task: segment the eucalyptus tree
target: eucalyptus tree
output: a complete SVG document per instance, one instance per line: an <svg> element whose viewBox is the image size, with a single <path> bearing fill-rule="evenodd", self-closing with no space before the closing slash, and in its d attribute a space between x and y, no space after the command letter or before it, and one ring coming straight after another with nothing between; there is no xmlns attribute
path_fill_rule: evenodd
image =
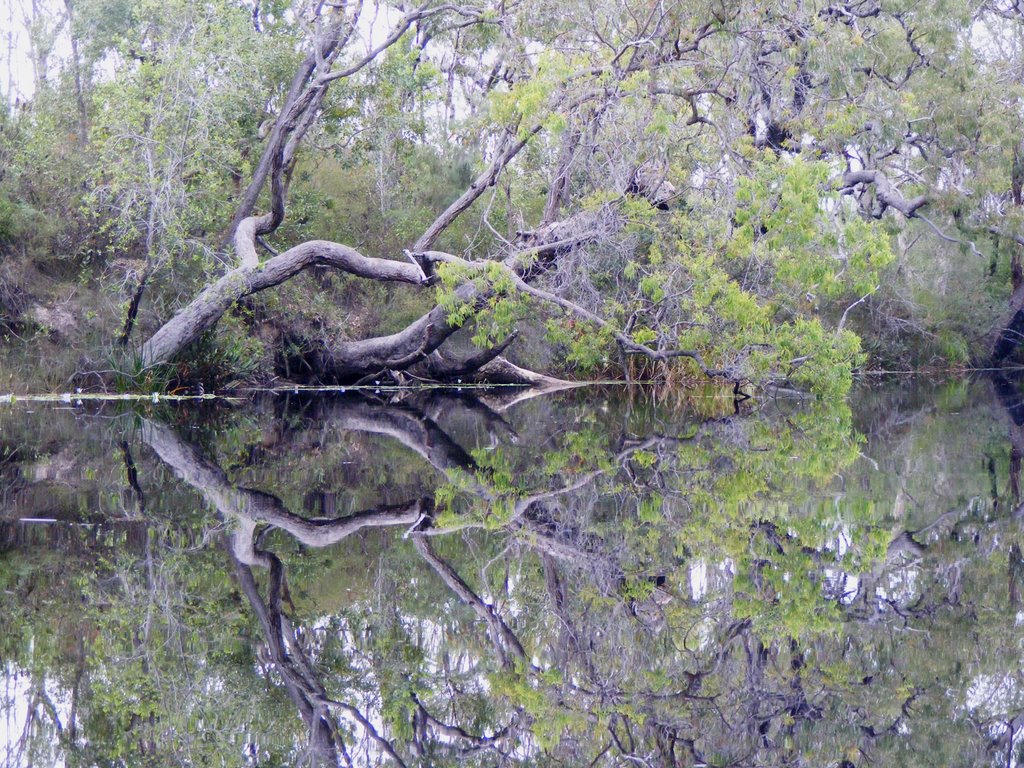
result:
<svg viewBox="0 0 1024 768"><path fill-rule="evenodd" d="M703 372L733 381L798 374L828 390L834 367L846 371L858 357L857 341L842 328L826 333L803 296L842 296L873 282L892 256L885 238L851 211L828 185L829 166L793 157L780 158L778 117L766 112L770 95L749 90L762 76L745 65L753 48L769 46L756 67L777 67L790 22L767 11L677 3L670 6L579 8L422 6L400 17L391 32L364 55L353 55L348 46L357 23L346 9L316 16L315 31L231 225L236 267L208 287L142 345L141 360L146 367L172 359L242 298L280 284L311 266L330 266L361 278L438 287L438 304L404 329L387 337L329 342L306 360L319 377L346 380L388 370L440 378L479 372L483 378L539 379L496 358L507 346L524 298L569 316L556 335L580 362L606 361L615 351L659 364L687 357ZM450 82L459 80L468 103L462 129L487 150L484 168L400 256L373 259L346 245L315 240L300 243L263 261L257 250L285 219L287 190L303 138L316 123L329 88L377 65L397 46L436 41L447 32ZM461 255L435 249L456 220L472 208L490 236ZM463 362L444 354L442 346L469 320L485 352ZM491 221L499 181L505 182L504 234ZM269 213L251 216L262 188L270 183ZM745 259L761 279L743 284L734 273ZM859 182L892 191L881 172ZM791 291L775 291L775 277L791 281ZM761 178L760 186L744 187L743 176ZM541 24L532 10L552 11ZM413 26L430 31L402 38ZM446 96L447 127L454 101ZM723 221L722 209L739 213Z"/></svg>
<svg viewBox="0 0 1024 768"><path fill-rule="evenodd" d="M166 272L165 281L184 288L197 263L204 269L213 255L207 234L222 227L240 174L247 174L250 148L276 84L276 75L284 61L291 65L290 36L255 30L250 15L236 3L208 4L182 3L82 4L78 10L82 44L93 66L113 67L113 77L99 79L90 86L90 139L95 151L93 170L84 203L105 233L106 248L126 264L125 257L140 257L141 268L130 267L124 276L129 300L120 337L122 345L129 339L145 289L156 273Z"/></svg>

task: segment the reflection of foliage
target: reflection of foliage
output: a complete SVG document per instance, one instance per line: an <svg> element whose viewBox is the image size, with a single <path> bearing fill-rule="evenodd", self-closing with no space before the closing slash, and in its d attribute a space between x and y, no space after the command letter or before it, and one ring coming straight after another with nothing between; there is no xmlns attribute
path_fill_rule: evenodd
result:
<svg viewBox="0 0 1024 768"><path fill-rule="evenodd" d="M294 726L282 730L281 714L289 705L251 673L256 662L246 638L252 636L252 618L241 604L237 590L225 576L220 557L214 549L198 552L175 541L175 536L151 531L144 558L118 559L99 567L110 574L99 583L86 583L85 592L93 639L87 652L94 668L82 723L86 731L104 737L95 739L97 750L89 760L130 761L141 752L150 764L183 761L199 764L220 762L228 755L252 752L265 759L286 757L297 734ZM156 560L150 546L160 544L164 553ZM216 740L203 735L212 733L223 734Z"/></svg>
<svg viewBox="0 0 1024 768"><path fill-rule="evenodd" d="M266 414L225 413L191 445L166 428L144 427L140 436L222 515L169 517L158 492L178 485L147 450L135 452L152 517L132 545L66 561L78 576L49 588L83 610L70 629L53 600L13 606L25 631L4 644L7 657L64 691L75 685L76 651L56 638L70 633L87 638L78 724L90 742L89 761L156 762L188 753L194 762L237 764L244 745L254 743L263 761L292 762L303 754L303 726L282 688L289 684L233 562L249 530L252 583L286 626L290 663L305 663L345 747L354 764L384 763L388 746L408 765L610 764L627 755L655 764L861 764L861 753L879 764L986 763L991 749L1005 755L1006 724L1019 716L1018 633L1012 627L1021 589L1021 538L1005 515L1012 456L1002 427L960 390L944 393L952 416L899 407L884 400L854 428L850 409L830 403L783 403L754 414L697 419L690 413L583 397L537 398L499 417L454 400L386 407L349 398ZM428 498L436 509L432 520L411 513L395 531L368 529L325 548L289 530L292 519L332 523L386 512L409 498ZM26 583L13 564L3 571L5 588L27 595ZM25 567L52 571L42 557Z"/></svg>

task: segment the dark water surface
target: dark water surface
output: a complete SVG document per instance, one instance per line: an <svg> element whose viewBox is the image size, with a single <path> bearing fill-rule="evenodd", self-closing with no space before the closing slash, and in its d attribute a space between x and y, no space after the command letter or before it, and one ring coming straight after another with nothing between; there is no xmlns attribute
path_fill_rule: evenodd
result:
<svg viewBox="0 0 1024 768"><path fill-rule="evenodd" d="M643 390L585 389L515 401L518 394L419 393L399 397L265 395L245 402L192 404L0 404L0 663L0 765L266 765L861 766L1016 765L1024 752L1024 570L1021 486L1024 412L1015 383L983 378L942 384L864 382L844 406L796 400L663 399Z"/></svg>

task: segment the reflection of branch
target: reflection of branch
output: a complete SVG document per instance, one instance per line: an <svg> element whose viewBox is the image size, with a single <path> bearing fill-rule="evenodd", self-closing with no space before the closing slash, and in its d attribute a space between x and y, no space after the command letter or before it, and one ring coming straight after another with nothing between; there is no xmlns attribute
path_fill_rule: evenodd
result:
<svg viewBox="0 0 1024 768"><path fill-rule="evenodd" d="M430 397L424 405L423 411L433 422L438 422L448 414L462 410L470 414L475 422L479 422L485 429L492 442L496 443L503 437L510 442L515 443L519 441L519 436L513 427L499 412L492 408L485 402L475 397L462 397L441 391ZM538 393L534 388L526 391Z"/></svg>
<svg viewBox="0 0 1024 768"><path fill-rule="evenodd" d="M362 400L353 401L346 400L335 403L330 410L330 418L342 429L389 436L417 453L437 469L444 471L455 469L469 470L475 466L473 459L432 420L413 409L392 405L386 406Z"/></svg>
<svg viewBox="0 0 1024 768"><path fill-rule="evenodd" d="M341 743L337 725L321 703L327 699L326 690L313 673L300 644L286 645L283 634L283 619L280 608L280 600L283 589L283 568L278 558L272 554L264 553L270 568L269 602L263 600L249 565L241 561L229 547L229 553L234 563L238 581L260 624L272 660L281 676L289 695L309 729L310 735L310 748L316 760L331 758L334 765L338 764L338 747Z"/></svg>
<svg viewBox="0 0 1024 768"><path fill-rule="evenodd" d="M247 565L268 565L266 555L257 551L253 540L259 524L269 524L285 531L304 544L314 547L330 546L363 528L414 524L433 507L429 500L421 499L394 506L383 506L339 519L321 518L308 519L290 512L276 496L259 491L232 486L221 468L206 459L194 448L168 427L144 420L142 427L142 439L187 483L200 492L223 516L236 524L232 534L232 549L234 556Z"/></svg>
<svg viewBox="0 0 1024 768"><path fill-rule="evenodd" d="M315 759L332 758L332 763L336 765L339 750L350 766L352 762L345 751L336 721L329 715L329 708L340 709L358 722L370 738L401 768L406 768L406 764L388 740L381 736L374 726L356 707L329 697L302 645L291 630L290 623L281 610L281 600L284 593L284 568L275 554L261 551L264 560L269 563L270 584L266 603L260 594L250 566L236 558L233 551L228 550L236 569L238 580L260 623L271 658L285 683L288 693L310 730L310 747Z"/></svg>
<svg viewBox="0 0 1024 768"><path fill-rule="evenodd" d="M418 711L424 722L428 724L438 733L449 738L456 738L469 743L476 747L496 749L498 744L513 735L515 727L518 723L518 714L510 724L499 729L491 736L477 736L466 731L461 727L442 722L429 712L414 691L412 698L417 707Z"/></svg>
<svg viewBox="0 0 1024 768"><path fill-rule="evenodd" d="M138 507L137 512L141 515L145 513L145 497L142 489L138 481L137 469L132 456L128 442L124 440L121 445L122 452L128 484L136 496Z"/></svg>
<svg viewBox="0 0 1024 768"><path fill-rule="evenodd" d="M390 757L402 768L406 768L406 764L394 749L390 742L383 738L377 731L369 720L356 708L348 704L330 699L325 697L321 700L326 705L338 708L345 712L355 719L364 729L374 742L378 744L385 753Z"/></svg>
<svg viewBox="0 0 1024 768"><path fill-rule="evenodd" d="M416 532L412 537L416 549L447 585L463 602L472 608L487 625L491 640L504 666L510 666L512 661L510 654L520 660L524 660L527 656L516 635L501 618L494 608L475 593L448 562L436 554L428 538Z"/></svg>

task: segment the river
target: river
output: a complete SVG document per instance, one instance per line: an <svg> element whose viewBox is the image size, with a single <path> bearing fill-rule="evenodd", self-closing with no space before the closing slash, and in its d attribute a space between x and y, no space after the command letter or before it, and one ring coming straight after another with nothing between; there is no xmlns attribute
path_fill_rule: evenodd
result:
<svg viewBox="0 0 1024 768"><path fill-rule="evenodd" d="M1010 379L982 377L944 382L862 380L846 403L826 403L780 394L744 400L614 387L587 387L538 397L522 390L267 392L229 400L132 402L16 399L0 405L0 661L0 759L3 765L808 766L1019 765L1024 755L1024 572L1021 476L1024 434L1020 388Z"/></svg>

